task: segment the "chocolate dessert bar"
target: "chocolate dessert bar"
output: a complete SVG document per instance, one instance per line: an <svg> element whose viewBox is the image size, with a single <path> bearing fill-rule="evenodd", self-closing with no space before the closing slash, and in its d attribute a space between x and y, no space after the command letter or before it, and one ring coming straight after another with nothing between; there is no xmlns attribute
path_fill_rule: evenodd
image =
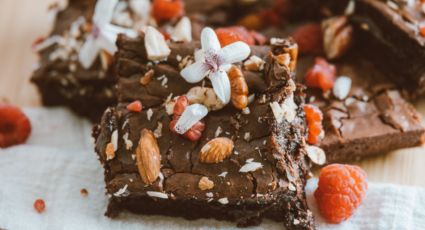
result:
<svg viewBox="0 0 425 230"><path fill-rule="evenodd" d="M325 134L320 146L325 151L328 163L343 162L357 159L377 154L382 154L396 149L417 146L423 143L425 130L421 122L421 117L414 107L403 98L400 92L394 85L387 82L385 75L360 55L350 54L345 58L336 63L338 76L348 76L351 80L351 87L346 98L340 99L331 94L324 94L313 89L307 91L307 97L310 103L317 105L322 111L324 118L323 122ZM313 58L305 57L298 60L298 76L305 76L306 70L313 65Z"/></svg>
<svg viewBox="0 0 425 230"><path fill-rule="evenodd" d="M361 0L356 2L356 8L354 20L358 26L358 41L366 56L378 66L398 85L404 88L407 94L415 98L425 93L425 67L424 63L425 57L425 37L423 33L424 9L422 1L399 1Z"/></svg>
<svg viewBox="0 0 425 230"><path fill-rule="evenodd" d="M222 105L190 96L192 88L210 89L209 83L188 84L179 73L194 61L194 47L206 47L196 42L169 44L170 52L167 58L159 62L150 62L143 34L138 38L131 39L122 36L118 39L117 70L120 80L118 91L122 102L116 107L110 108L104 113L101 124L94 128L95 149L104 168L107 193L110 197L107 216L113 217L125 210L142 214L154 214L183 217L188 219L211 218L236 222L239 227L258 225L264 217L281 222L290 229L314 229L313 217L307 206L304 189L310 165L305 150L305 131L302 86L296 86L292 79L295 62L296 45L287 40L274 39L271 47L252 47L252 52L260 56L246 58L251 62L236 63L229 71L229 79L233 79L233 74L240 76L254 75L251 80L256 83L247 83L249 93L255 93L250 96L249 105L242 109L233 104ZM202 135L194 141L187 136L176 133L173 123L176 119L178 124L192 105L193 101L203 102L210 110L198 126L193 126L189 131L200 131ZM129 112L128 102L138 99L143 103L143 111ZM188 98L190 106L182 107L184 98ZM261 56L256 50L265 50ZM181 108L185 108L183 113L177 113ZM213 101L220 100L215 95ZM204 98L209 94L201 94Z"/></svg>

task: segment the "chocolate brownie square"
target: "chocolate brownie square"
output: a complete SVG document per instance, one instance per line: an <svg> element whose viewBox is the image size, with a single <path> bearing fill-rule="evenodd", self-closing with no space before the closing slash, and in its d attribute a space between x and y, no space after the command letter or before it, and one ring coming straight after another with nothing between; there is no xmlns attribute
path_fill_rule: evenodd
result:
<svg viewBox="0 0 425 230"><path fill-rule="evenodd" d="M302 86L296 86L293 80L297 46L290 40L274 39L270 47L251 47L251 56L243 62L234 65L245 78L251 95L248 106L241 110L231 104L213 108L202 121L204 129L199 140L193 141L174 132L170 123L179 118L175 111L183 94L192 101L189 91L194 87L209 88L209 82L189 85L179 73L185 63L193 61L196 49L200 47L199 42L169 44L171 52L165 61L151 63L148 59L143 35L132 40L123 36L118 39L117 70L120 79L118 89L121 102L117 107L110 108L104 113L101 124L94 128L95 149L104 168L107 193L110 197L107 216L113 217L125 210L142 214L154 214L183 217L188 219L211 218L236 222L241 227L261 224L263 217L281 222L290 229L314 229L313 216L306 203L304 188L309 171L309 162L305 148L305 129ZM139 112L131 112L127 107L132 100L140 100L145 108ZM147 72L150 79L146 82Z"/></svg>

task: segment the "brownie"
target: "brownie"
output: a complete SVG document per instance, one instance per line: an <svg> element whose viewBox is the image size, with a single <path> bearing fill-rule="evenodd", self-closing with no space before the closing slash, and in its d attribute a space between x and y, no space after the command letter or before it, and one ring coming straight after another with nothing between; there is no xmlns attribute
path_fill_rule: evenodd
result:
<svg viewBox="0 0 425 230"><path fill-rule="evenodd" d="M193 50L200 45L196 42L170 44L171 52L167 60L159 63L147 63L143 37L132 39L121 36L118 41L117 65L120 81L118 89L121 103L105 111L100 125L96 126L93 133L96 140L95 149L104 168L107 193L110 197L106 215L112 217L125 210L141 214L156 215L180 216L188 219L211 218L236 222L239 227L258 225L264 217L281 222L290 229L314 229L313 216L307 206L304 188L309 171L309 160L306 156L305 145L305 129L303 105L304 97L301 86L296 86L292 79L294 75L289 66L294 67L289 63L282 64L282 57L292 56L287 54L296 47L291 41L276 39L271 47L252 47L253 53L264 57L264 67L254 72L246 70L246 66L241 63L237 64L247 78L251 73L256 83L249 83L250 93L256 92L247 109L237 109L230 104L219 110L209 112L203 120L205 128L199 141L191 141L169 130L170 123L174 118L168 107L171 102L167 98L172 92L173 97L182 95L196 85L191 85L181 80L179 64L193 57ZM209 164L202 160L200 153L225 144L216 145L210 144L218 138L223 138L235 144L230 155L220 162ZM272 111L270 103L278 104L290 102L295 106L292 120L287 120ZM139 83L140 79L149 69L154 69L155 77L167 74L168 82L163 85L163 80L153 79L145 87ZM139 98L145 108L140 112L130 112L127 108L128 102ZM160 170L158 177L153 179L151 184L147 183L147 168ZM138 167L137 163L143 159L150 162L156 160L156 167ZM158 156L142 158L149 152L146 148L158 152L161 160L159 165ZM156 150L145 146L158 146Z"/></svg>
<svg viewBox="0 0 425 230"><path fill-rule="evenodd" d="M356 10L353 19L357 25L357 30L358 40L365 55L385 72L389 78L393 80L398 85L404 88L406 93L414 98L425 94L425 66L423 61L425 58L425 38L420 32L421 24L425 19L421 1L390 1L368 0L361 0L356 2Z"/></svg>
<svg viewBox="0 0 425 230"><path fill-rule="evenodd" d="M335 63L339 76L349 76L353 82L347 97L341 100L330 94L324 94L311 88L307 92L309 102L318 106L322 111L324 118L323 122L325 134L320 146L326 153L328 163L343 162L377 154L382 154L396 149L417 146L423 143L425 130L421 122L421 116L411 104L404 99L395 85L389 83L384 74L360 55L352 53ZM313 66L313 57L304 57L298 60L298 77L304 76L307 68Z"/></svg>

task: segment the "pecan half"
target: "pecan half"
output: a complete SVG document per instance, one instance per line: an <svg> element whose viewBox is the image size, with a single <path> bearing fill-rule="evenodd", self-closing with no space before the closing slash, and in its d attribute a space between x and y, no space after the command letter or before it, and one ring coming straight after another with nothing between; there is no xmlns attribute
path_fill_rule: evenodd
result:
<svg viewBox="0 0 425 230"><path fill-rule="evenodd" d="M234 66L232 66L228 73L228 75L231 85L231 97L233 105L238 109L243 109L247 107L248 103L248 87L246 81L242 72L238 67Z"/></svg>
<svg viewBox="0 0 425 230"><path fill-rule="evenodd" d="M142 179L145 184L151 184L158 178L160 171L160 160L161 162L160 150L156 139L152 131L145 129L141 130L141 136L138 145L136 149L136 158L138 170L140 175Z"/></svg>

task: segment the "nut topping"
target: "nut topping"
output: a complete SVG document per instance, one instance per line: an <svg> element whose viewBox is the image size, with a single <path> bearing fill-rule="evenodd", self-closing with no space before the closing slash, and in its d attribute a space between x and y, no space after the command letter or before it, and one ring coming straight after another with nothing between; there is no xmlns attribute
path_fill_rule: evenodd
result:
<svg viewBox="0 0 425 230"><path fill-rule="evenodd" d="M233 105L238 109L244 109L248 104L248 87L243 74L241 70L237 67L236 66L232 66L228 74L231 86L231 97Z"/></svg>
<svg viewBox="0 0 425 230"><path fill-rule="evenodd" d="M220 138L215 138L213 139L203 146L200 152L200 159L199 157L200 162L205 163L217 163L221 162L231 154L234 147L234 144L232 140L228 138L224 137L218 137Z"/></svg>
<svg viewBox="0 0 425 230"><path fill-rule="evenodd" d="M140 175L142 179L145 184L152 184L158 177L160 173L160 161L161 159L159 147L156 139L153 133L150 130L144 129L141 132L141 136L138 145L136 149L136 158L138 170Z"/></svg>
<svg viewBox="0 0 425 230"><path fill-rule="evenodd" d="M338 17L333 17L326 20L322 23L323 36L324 48L327 58L332 59L336 59L344 55L350 46L352 41L353 31L352 26L348 24L347 16L340 16Z"/></svg>
<svg viewBox="0 0 425 230"><path fill-rule="evenodd" d="M212 88L206 87L197 86L192 88L191 88L186 95L187 98L190 104L197 104L195 103L201 104L207 107L209 111L214 111L222 109L225 106L217 96L213 89Z"/></svg>
<svg viewBox="0 0 425 230"><path fill-rule="evenodd" d="M114 147L112 143L108 143L105 150L106 156L106 160L108 160L106 161L111 160L115 158L115 152Z"/></svg>
<svg viewBox="0 0 425 230"><path fill-rule="evenodd" d="M148 71L144 74L144 76L140 78L140 84L144 85L145 86L149 84L152 79L154 75L154 70L152 69Z"/></svg>
<svg viewBox="0 0 425 230"><path fill-rule="evenodd" d="M202 177L199 182L198 185L199 188L204 191L204 190L208 190L213 188L214 186L214 182L212 181L207 177Z"/></svg>

